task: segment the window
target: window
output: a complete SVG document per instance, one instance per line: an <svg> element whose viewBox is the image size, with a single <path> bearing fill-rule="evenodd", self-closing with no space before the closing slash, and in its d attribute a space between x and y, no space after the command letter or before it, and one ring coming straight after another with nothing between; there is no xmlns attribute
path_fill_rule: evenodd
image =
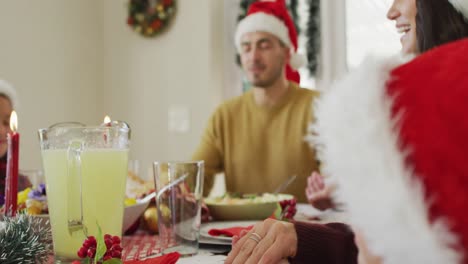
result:
<svg viewBox="0 0 468 264"><path fill-rule="evenodd" d="M365 57L371 54L382 55L387 55L396 54L401 48L399 40L399 35L396 30L394 22L387 19L386 14L393 1L391 0L346 0L346 29L347 51L347 64L349 69L353 68L360 64Z"/></svg>

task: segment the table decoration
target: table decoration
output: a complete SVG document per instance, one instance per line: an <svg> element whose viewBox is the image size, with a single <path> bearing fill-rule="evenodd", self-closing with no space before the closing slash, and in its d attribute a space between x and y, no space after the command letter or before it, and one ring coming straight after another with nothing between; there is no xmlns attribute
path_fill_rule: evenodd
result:
<svg viewBox="0 0 468 264"><path fill-rule="evenodd" d="M17 130L17 125L18 121L16 112L12 111L10 118L10 125L11 131L7 135L8 150L7 163L6 177L5 192L5 214L8 216L16 216L17 202L18 176L19 148L19 142L20 136Z"/></svg>
<svg viewBox="0 0 468 264"><path fill-rule="evenodd" d="M78 250L77 255L79 258L83 259L88 263L117 264L122 263L121 257L122 253L121 239L117 236L113 236L109 234L102 235L102 230L98 225L98 233L97 237L92 236L88 236L84 241L80 249Z"/></svg>
<svg viewBox="0 0 468 264"><path fill-rule="evenodd" d="M52 251L51 237L50 228L45 227L42 223L42 219L32 217L25 214L19 214L15 217L11 217L5 216L2 223L0 221L0 263L5 264L26 263L24 264L46 263Z"/></svg>
<svg viewBox="0 0 468 264"><path fill-rule="evenodd" d="M167 28L176 11L176 0L130 0L129 3L127 23L134 31L139 33L145 37L153 37L160 34L162 32Z"/></svg>

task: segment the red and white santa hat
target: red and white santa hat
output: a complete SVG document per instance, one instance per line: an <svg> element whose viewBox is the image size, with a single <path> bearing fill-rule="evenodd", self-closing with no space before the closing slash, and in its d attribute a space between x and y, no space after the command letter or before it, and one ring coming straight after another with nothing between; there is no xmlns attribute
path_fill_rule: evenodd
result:
<svg viewBox="0 0 468 264"><path fill-rule="evenodd" d="M383 264L422 263L429 264L468 263L468 66L468 38L443 45L424 53L408 62L408 58L396 57L384 60L370 59L343 80L337 83L316 102L316 123L313 130L319 135L315 140L320 147L319 154L323 162L322 172L337 181L338 185L335 198L347 205L350 224L361 231L372 253L383 258Z"/></svg>
<svg viewBox="0 0 468 264"><path fill-rule="evenodd" d="M242 36L246 33L253 32L266 32L274 35L280 39L285 45L291 49L291 56L289 64L286 67L286 74L288 79L299 83L300 79L299 73L295 71L306 64L306 57L297 53L298 43L298 39L297 34L293 20L289 14L284 0L275 0L273 1L259 1L252 3L249 7L246 17L238 23L235 35L235 43L238 51L240 52Z"/></svg>
<svg viewBox="0 0 468 264"><path fill-rule="evenodd" d="M0 94L3 94L8 97L12 105L13 109L14 109L18 106L17 95L15 90L11 84L4 80L0 79Z"/></svg>

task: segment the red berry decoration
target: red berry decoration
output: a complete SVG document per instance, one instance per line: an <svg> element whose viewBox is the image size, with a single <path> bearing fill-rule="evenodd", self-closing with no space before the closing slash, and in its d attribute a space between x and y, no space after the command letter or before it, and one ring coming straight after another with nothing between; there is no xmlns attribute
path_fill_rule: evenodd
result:
<svg viewBox="0 0 468 264"><path fill-rule="evenodd" d="M292 199L280 201L280 205L282 210L281 216L281 220L292 220L294 217L297 211L296 207L297 203L296 197Z"/></svg>
<svg viewBox="0 0 468 264"><path fill-rule="evenodd" d="M121 258L123 248L120 246L121 240L118 236L113 236L109 234L105 234L102 240L106 246L106 251L101 259L94 261L97 263L102 263L102 261L109 260L113 258ZM87 258L93 259L96 255L97 239L93 236L89 236L83 243L81 248L77 252L77 256L82 259Z"/></svg>

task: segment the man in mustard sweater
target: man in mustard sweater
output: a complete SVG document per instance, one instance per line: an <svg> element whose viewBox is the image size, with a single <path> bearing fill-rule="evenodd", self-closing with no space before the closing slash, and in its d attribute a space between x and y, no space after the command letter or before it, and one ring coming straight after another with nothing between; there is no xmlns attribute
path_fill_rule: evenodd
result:
<svg viewBox="0 0 468 264"><path fill-rule="evenodd" d="M306 179L317 167L314 151L305 140L307 128L312 119L312 101L319 93L298 87L299 74L291 68L300 66L297 52L297 35L292 21L282 0L274 2L256 2L251 5L247 15L238 25L235 38L243 69L253 88L241 96L228 101L219 106L209 121L200 145L194 154L193 160L205 160L205 177L204 194L208 194L212 187L215 173L225 172L227 191L247 193L272 192L290 177L296 175L296 179L284 192L294 194L300 202L306 202L305 193Z"/></svg>

